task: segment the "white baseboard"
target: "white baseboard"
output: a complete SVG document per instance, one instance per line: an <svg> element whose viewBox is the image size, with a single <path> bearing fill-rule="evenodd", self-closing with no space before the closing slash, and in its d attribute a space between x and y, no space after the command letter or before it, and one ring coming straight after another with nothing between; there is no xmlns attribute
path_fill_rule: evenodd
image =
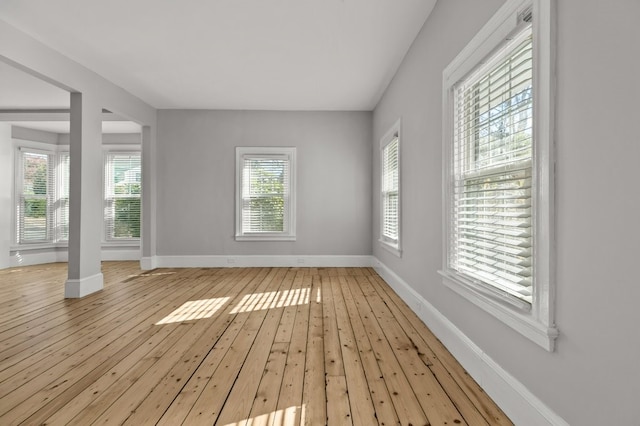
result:
<svg viewBox="0 0 640 426"><path fill-rule="evenodd" d="M68 261L68 253L66 248L62 249L50 249L28 250L16 250L10 257L10 267L27 266ZM140 250L128 248L109 248L101 250L101 261L117 261L140 260Z"/></svg>
<svg viewBox="0 0 640 426"><path fill-rule="evenodd" d="M141 257L139 249L102 249L101 260L106 261L129 260L140 260L141 269L149 270L161 267L186 268L193 267L369 267L373 266L373 257L368 255L347 255L343 256L319 255L301 256L289 255L285 256L273 255L257 255L219 256L212 255L196 256L161 256ZM11 258L11 267L33 265L68 261L68 254L66 250L50 250L35 252L23 251L15 251Z"/></svg>
<svg viewBox="0 0 640 426"><path fill-rule="evenodd" d="M65 284L65 298L81 298L103 289L103 273L98 273L98 274L80 279L68 279Z"/></svg>
<svg viewBox="0 0 640 426"><path fill-rule="evenodd" d="M531 425L568 426L568 423L554 412L519 381L500 366L439 311L389 268L374 258L374 268L378 273L395 291L442 342L458 361L516 425Z"/></svg>
<svg viewBox="0 0 640 426"><path fill-rule="evenodd" d="M157 263L157 258L156 256L152 256L150 257L142 257L140 260L140 268L143 270L150 270L158 268Z"/></svg>
<svg viewBox="0 0 640 426"><path fill-rule="evenodd" d="M157 256L150 258L143 258L142 270L147 266L160 267L172 267L176 268L193 267L369 267L373 265L373 256L365 255L327 256L322 255L312 256L301 256L291 255L281 256L277 255L255 256L250 255L226 256L208 256Z"/></svg>

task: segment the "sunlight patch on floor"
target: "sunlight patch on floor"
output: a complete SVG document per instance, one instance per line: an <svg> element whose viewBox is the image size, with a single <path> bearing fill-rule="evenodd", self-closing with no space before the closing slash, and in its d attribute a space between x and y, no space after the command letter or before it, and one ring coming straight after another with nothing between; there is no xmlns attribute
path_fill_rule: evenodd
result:
<svg viewBox="0 0 640 426"><path fill-rule="evenodd" d="M158 325L167 324L212 317L220 308L230 300L230 297L220 297L222 298L205 299L193 301L189 301L185 303L166 317L155 324Z"/></svg>
<svg viewBox="0 0 640 426"><path fill-rule="evenodd" d="M296 289L273 292L256 293L245 295L236 307L230 312L231 314L256 311L258 310L278 308L305 304L309 304L311 288L302 288Z"/></svg>
<svg viewBox="0 0 640 426"><path fill-rule="evenodd" d="M247 294L240 301L231 311L230 314L234 314L250 312L267 309L281 308L283 307L309 304L311 295L311 288L301 288L289 290ZM207 318L211 317L231 299L230 297L220 297L222 298L205 299L187 302L158 322L155 325L160 325Z"/></svg>
<svg viewBox="0 0 640 426"><path fill-rule="evenodd" d="M287 408L256 416L248 419L244 419L240 421L225 424L224 426L270 426L292 426L301 424L301 417L304 406L292 406Z"/></svg>
<svg viewBox="0 0 640 426"><path fill-rule="evenodd" d="M144 273L137 275L132 275L129 277L135 277L140 276L144 277L155 276L159 276L172 275L176 273L177 272L153 272L151 273Z"/></svg>

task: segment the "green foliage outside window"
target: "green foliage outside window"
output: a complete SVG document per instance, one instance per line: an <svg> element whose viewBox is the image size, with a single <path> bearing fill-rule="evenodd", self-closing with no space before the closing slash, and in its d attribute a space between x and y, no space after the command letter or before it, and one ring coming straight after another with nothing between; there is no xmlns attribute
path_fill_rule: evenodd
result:
<svg viewBox="0 0 640 426"><path fill-rule="evenodd" d="M28 218L46 218L47 214L47 199L24 199L24 216Z"/></svg>
<svg viewBox="0 0 640 426"><path fill-rule="evenodd" d="M114 200L114 238L140 238L140 207L141 201L139 197L135 197L133 198L118 198Z"/></svg>
<svg viewBox="0 0 640 426"><path fill-rule="evenodd" d="M251 172L249 176L249 197L245 201L245 216L249 220L245 222L245 231L254 232L280 232L284 231L285 187L285 174L286 162L279 160L251 160Z"/></svg>

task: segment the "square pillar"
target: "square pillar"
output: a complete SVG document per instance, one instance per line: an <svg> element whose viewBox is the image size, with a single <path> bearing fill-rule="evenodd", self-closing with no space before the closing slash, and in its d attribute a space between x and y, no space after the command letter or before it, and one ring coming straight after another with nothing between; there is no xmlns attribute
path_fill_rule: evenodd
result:
<svg viewBox="0 0 640 426"><path fill-rule="evenodd" d="M155 133L150 126L142 126L142 199L141 224L142 228L141 237L141 247L142 257L140 263L142 270L156 269L156 208L155 165Z"/></svg>
<svg viewBox="0 0 640 426"><path fill-rule="evenodd" d="M79 298L103 289L103 276L101 272L101 244L103 220L102 161L102 108L92 97L79 93L71 93L70 132L69 232L68 251L68 279L65 285L65 298Z"/></svg>

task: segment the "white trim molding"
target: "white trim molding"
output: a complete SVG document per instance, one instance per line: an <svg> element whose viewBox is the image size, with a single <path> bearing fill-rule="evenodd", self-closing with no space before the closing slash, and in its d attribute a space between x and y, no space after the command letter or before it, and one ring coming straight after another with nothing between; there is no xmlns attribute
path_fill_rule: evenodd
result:
<svg viewBox="0 0 640 426"><path fill-rule="evenodd" d="M514 423L519 425L560 426L570 425L552 410L513 376L506 371L430 303L394 272L378 260L374 258L374 268L377 272L442 342L456 359L483 389L500 407Z"/></svg>
<svg viewBox="0 0 640 426"><path fill-rule="evenodd" d="M402 120L400 117L391 127L380 140L380 204L379 208L380 214L379 242L381 247L398 257L402 257L402 165ZM397 234L395 240L384 235L385 221L385 159L384 155L386 147L395 140L397 141L397 180L397 204Z"/></svg>
<svg viewBox="0 0 640 426"><path fill-rule="evenodd" d="M559 334L558 329L554 327L549 327L540 322L535 320L528 312L511 308L511 301L502 301L494 297L489 297L483 292L481 288L476 288L471 285L461 285L457 283L457 279L440 270L439 272L443 277L443 284L472 303L489 313L513 329L550 352L554 350L554 343Z"/></svg>
<svg viewBox="0 0 640 426"><path fill-rule="evenodd" d="M12 248L10 256L10 267L17 267L51 263L64 262L68 262L68 250L66 246L50 246L32 247L25 246ZM139 247L107 247L103 246L101 252L101 261L133 261L141 259L140 251Z"/></svg>
<svg viewBox="0 0 640 426"><path fill-rule="evenodd" d="M555 154L554 142L555 132L555 0L508 0L476 35L462 51L443 71L443 247L442 283L458 294L495 317L548 351L553 351L559 331L555 323L555 207L554 203ZM461 273L451 262L453 226L451 218L454 200L453 152L455 139L453 129L455 115L453 93L456 84L485 63L508 40L529 24L533 16L531 24L533 40L533 156L531 193L532 201L532 301L523 304L504 293L498 295L495 287Z"/></svg>
<svg viewBox="0 0 640 426"><path fill-rule="evenodd" d="M102 272L94 275L80 279L68 279L65 284L65 298L81 298L98 291L102 290L104 281Z"/></svg>
<svg viewBox="0 0 640 426"><path fill-rule="evenodd" d="M201 267L275 267L373 267L373 257L368 255L347 255L341 256L325 255L285 255L281 256L275 255L197 255L195 256L156 256L142 259L141 266L145 270L165 267L178 268Z"/></svg>
<svg viewBox="0 0 640 426"><path fill-rule="evenodd" d="M152 270L157 268L157 256L151 256L147 257L142 257L140 260L140 268L143 270Z"/></svg>
<svg viewBox="0 0 640 426"><path fill-rule="evenodd" d="M235 213L235 241L296 241L296 235L296 147L236 147L236 173L235 184L236 188ZM261 161L267 159L283 161L286 165L284 173L285 177L284 189L283 226L282 231L263 232L245 231L243 221L244 197L248 196L250 187L245 180L245 161Z"/></svg>

